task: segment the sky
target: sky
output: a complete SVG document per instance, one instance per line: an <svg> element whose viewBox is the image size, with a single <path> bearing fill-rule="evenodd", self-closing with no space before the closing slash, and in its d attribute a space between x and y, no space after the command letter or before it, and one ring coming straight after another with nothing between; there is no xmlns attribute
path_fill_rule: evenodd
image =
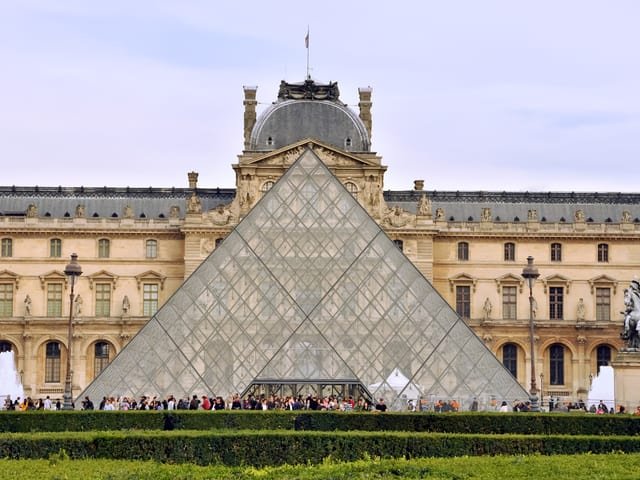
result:
<svg viewBox="0 0 640 480"><path fill-rule="evenodd" d="M247 0L240 2L137 0L94 2L83 0L0 0L0 185L41 186L186 187L188 171L198 171L200 187L235 187L235 176L231 167L243 149L243 86L258 86L258 114L276 99L280 81L301 82L306 74L305 36L309 28L310 75L318 82L338 81L342 100L357 111L358 87L372 87L373 117L372 147L388 166L384 189L411 190L414 179L424 179L426 190L591 191L640 192L640 2L633 0L499 0L350 1L292 2Z"/></svg>

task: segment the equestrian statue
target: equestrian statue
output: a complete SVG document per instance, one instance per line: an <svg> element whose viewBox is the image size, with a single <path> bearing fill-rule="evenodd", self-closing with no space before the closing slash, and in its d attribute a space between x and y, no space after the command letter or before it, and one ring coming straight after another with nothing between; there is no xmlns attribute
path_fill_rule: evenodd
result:
<svg viewBox="0 0 640 480"><path fill-rule="evenodd" d="M621 312L624 316L624 330L620 335L622 339L627 340L627 350L640 351L640 281L633 279L628 288L624 290L624 300L625 310Z"/></svg>

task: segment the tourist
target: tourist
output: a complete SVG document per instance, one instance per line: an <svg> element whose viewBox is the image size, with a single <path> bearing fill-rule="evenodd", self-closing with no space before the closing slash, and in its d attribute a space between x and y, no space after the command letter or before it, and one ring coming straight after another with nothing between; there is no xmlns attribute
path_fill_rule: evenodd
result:
<svg viewBox="0 0 640 480"><path fill-rule="evenodd" d="M386 412L387 410L387 406L385 403L385 402L384 398L380 398L378 402L375 406L375 410L378 412Z"/></svg>

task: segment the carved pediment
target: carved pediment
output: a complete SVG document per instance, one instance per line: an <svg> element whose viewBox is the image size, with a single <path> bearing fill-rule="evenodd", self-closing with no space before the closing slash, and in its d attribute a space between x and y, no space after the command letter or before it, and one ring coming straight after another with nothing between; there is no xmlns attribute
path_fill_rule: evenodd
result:
<svg viewBox="0 0 640 480"><path fill-rule="evenodd" d="M167 277L153 270L150 270L135 276L137 283L138 289L140 289L143 283L156 282L160 284L160 288L163 289L164 287L164 283Z"/></svg>
<svg viewBox="0 0 640 480"><path fill-rule="evenodd" d="M568 295L571 283L571 280L559 274L555 274L550 276L543 279L542 280L544 287L544 293L547 293L548 287L549 285L554 286L558 286L558 285L566 287L566 292Z"/></svg>
<svg viewBox="0 0 640 480"><path fill-rule="evenodd" d="M51 282L60 282L60 281L64 282L66 288L68 281L68 277L61 271L57 270L53 270L46 274L39 276L41 284L41 288L45 290L46 283Z"/></svg>
<svg viewBox="0 0 640 480"><path fill-rule="evenodd" d="M19 288L19 276L15 273L11 271L5 269L5 270L0 271L0 281L7 283L14 283L16 290Z"/></svg>
<svg viewBox="0 0 640 480"><path fill-rule="evenodd" d="M509 273L500 277L495 280L496 281L498 293L501 293L502 286L507 285L511 285L517 284L519 287L519 293L522 293L523 290L524 280L522 277Z"/></svg>
<svg viewBox="0 0 640 480"><path fill-rule="evenodd" d="M449 278L450 287L452 292L454 291L456 285L472 285L474 293L475 291L477 282L477 278L471 276L465 273L462 273Z"/></svg>
<svg viewBox="0 0 640 480"><path fill-rule="evenodd" d="M90 289L94 289L93 288L94 283L110 283L113 285L113 289L115 289L118 278L118 276L112 273L105 270L102 270L86 276L89 280L89 285Z"/></svg>
<svg viewBox="0 0 640 480"><path fill-rule="evenodd" d="M296 161L306 148L311 148L318 157L329 167L381 167L370 160L361 158L353 154L342 151L334 147L312 139L305 139L294 144L270 152L242 163L243 165L260 166L278 166L287 168Z"/></svg>
<svg viewBox="0 0 640 480"><path fill-rule="evenodd" d="M608 286L613 288L613 294L615 295L617 289L618 281L607 275L603 274L593 278L589 280L590 289L592 294L593 294L597 286Z"/></svg>

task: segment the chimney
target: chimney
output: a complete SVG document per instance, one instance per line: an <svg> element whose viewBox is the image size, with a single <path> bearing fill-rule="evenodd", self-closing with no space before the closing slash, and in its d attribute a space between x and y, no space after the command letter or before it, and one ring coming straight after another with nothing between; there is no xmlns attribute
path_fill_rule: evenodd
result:
<svg viewBox="0 0 640 480"><path fill-rule="evenodd" d="M192 172L188 172L188 176L189 186L190 189L195 190L197 187L197 183L199 174L197 172L193 171Z"/></svg>
<svg viewBox="0 0 640 480"><path fill-rule="evenodd" d="M256 107L257 103L256 98L257 86L244 86L244 99L243 104L245 108L244 113L244 149L249 151L251 133L256 122Z"/></svg>
<svg viewBox="0 0 640 480"><path fill-rule="evenodd" d="M359 96L359 100L358 106L360 110L360 118L364 124L370 139L372 134L372 121L371 110L372 104L371 99L372 87L367 87L358 89Z"/></svg>

